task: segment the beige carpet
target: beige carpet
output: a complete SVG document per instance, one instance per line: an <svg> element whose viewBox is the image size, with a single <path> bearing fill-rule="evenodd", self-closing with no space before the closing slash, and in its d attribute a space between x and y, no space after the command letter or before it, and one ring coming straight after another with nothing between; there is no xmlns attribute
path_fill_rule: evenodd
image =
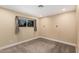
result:
<svg viewBox="0 0 79 59"><path fill-rule="evenodd" d="M16 46L5 49L0 51L2 53L74 53L75 51L75 47L63 44L51 41L47 40L48 39L38 38L40 39L33 40L29 42L24 43Z"/></svg>

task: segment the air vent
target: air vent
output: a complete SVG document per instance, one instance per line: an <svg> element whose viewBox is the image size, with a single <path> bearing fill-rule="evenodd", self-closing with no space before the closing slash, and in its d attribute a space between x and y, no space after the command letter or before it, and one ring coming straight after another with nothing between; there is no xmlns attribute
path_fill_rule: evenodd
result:
<svg viewBox="0 0 79 59"><path fill-rule="evenodd" d="M41 8L45 6L43 5L38 5L38 7L42 7Z"/></svg>

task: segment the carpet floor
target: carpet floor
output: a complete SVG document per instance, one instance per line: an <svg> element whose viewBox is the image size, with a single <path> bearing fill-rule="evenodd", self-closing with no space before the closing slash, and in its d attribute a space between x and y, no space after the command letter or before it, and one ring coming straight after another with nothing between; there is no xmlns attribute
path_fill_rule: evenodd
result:
<svg viewBox="0 0 79 59"><path fill-rule="evenodd" d="M75 47L64 44L52 41L46 39L40 38L35 40L34 40L24 43L18 45L5 49L1 50L0 53L75 53L76 52Z"/></svg>

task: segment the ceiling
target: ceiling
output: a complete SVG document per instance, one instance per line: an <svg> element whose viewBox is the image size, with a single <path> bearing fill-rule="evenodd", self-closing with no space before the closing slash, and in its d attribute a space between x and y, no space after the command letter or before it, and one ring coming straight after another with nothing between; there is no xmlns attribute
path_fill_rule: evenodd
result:
<svg viewBox="0 0 79 59"><path fill-rule="evenodd" d="M58 14L71 11L75 10L75 6L73 5L44 5L44 7L38 7L38 5L1 5L0 7L12 10L12 11L21 12L19 13L29 14L33 16L40 17L44 17Z"/></svg>

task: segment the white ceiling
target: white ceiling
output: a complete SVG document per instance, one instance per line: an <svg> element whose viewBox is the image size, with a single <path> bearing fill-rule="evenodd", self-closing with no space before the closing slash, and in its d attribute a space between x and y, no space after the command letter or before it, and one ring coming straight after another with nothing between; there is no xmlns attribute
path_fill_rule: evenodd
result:
<svg viewBox="0 0 79 59"><path fill-rule="evenodd" d="M0 7L12 10L18 12L24 13L25 14L29 14L33 16L40 17L42 17L54 15L61 13L75 10L75 6L73 5L44 5L44 7L40 7L39 9L38 5L1 5ZM65 8L65 10L63 12L62 9Z"/></svg>

